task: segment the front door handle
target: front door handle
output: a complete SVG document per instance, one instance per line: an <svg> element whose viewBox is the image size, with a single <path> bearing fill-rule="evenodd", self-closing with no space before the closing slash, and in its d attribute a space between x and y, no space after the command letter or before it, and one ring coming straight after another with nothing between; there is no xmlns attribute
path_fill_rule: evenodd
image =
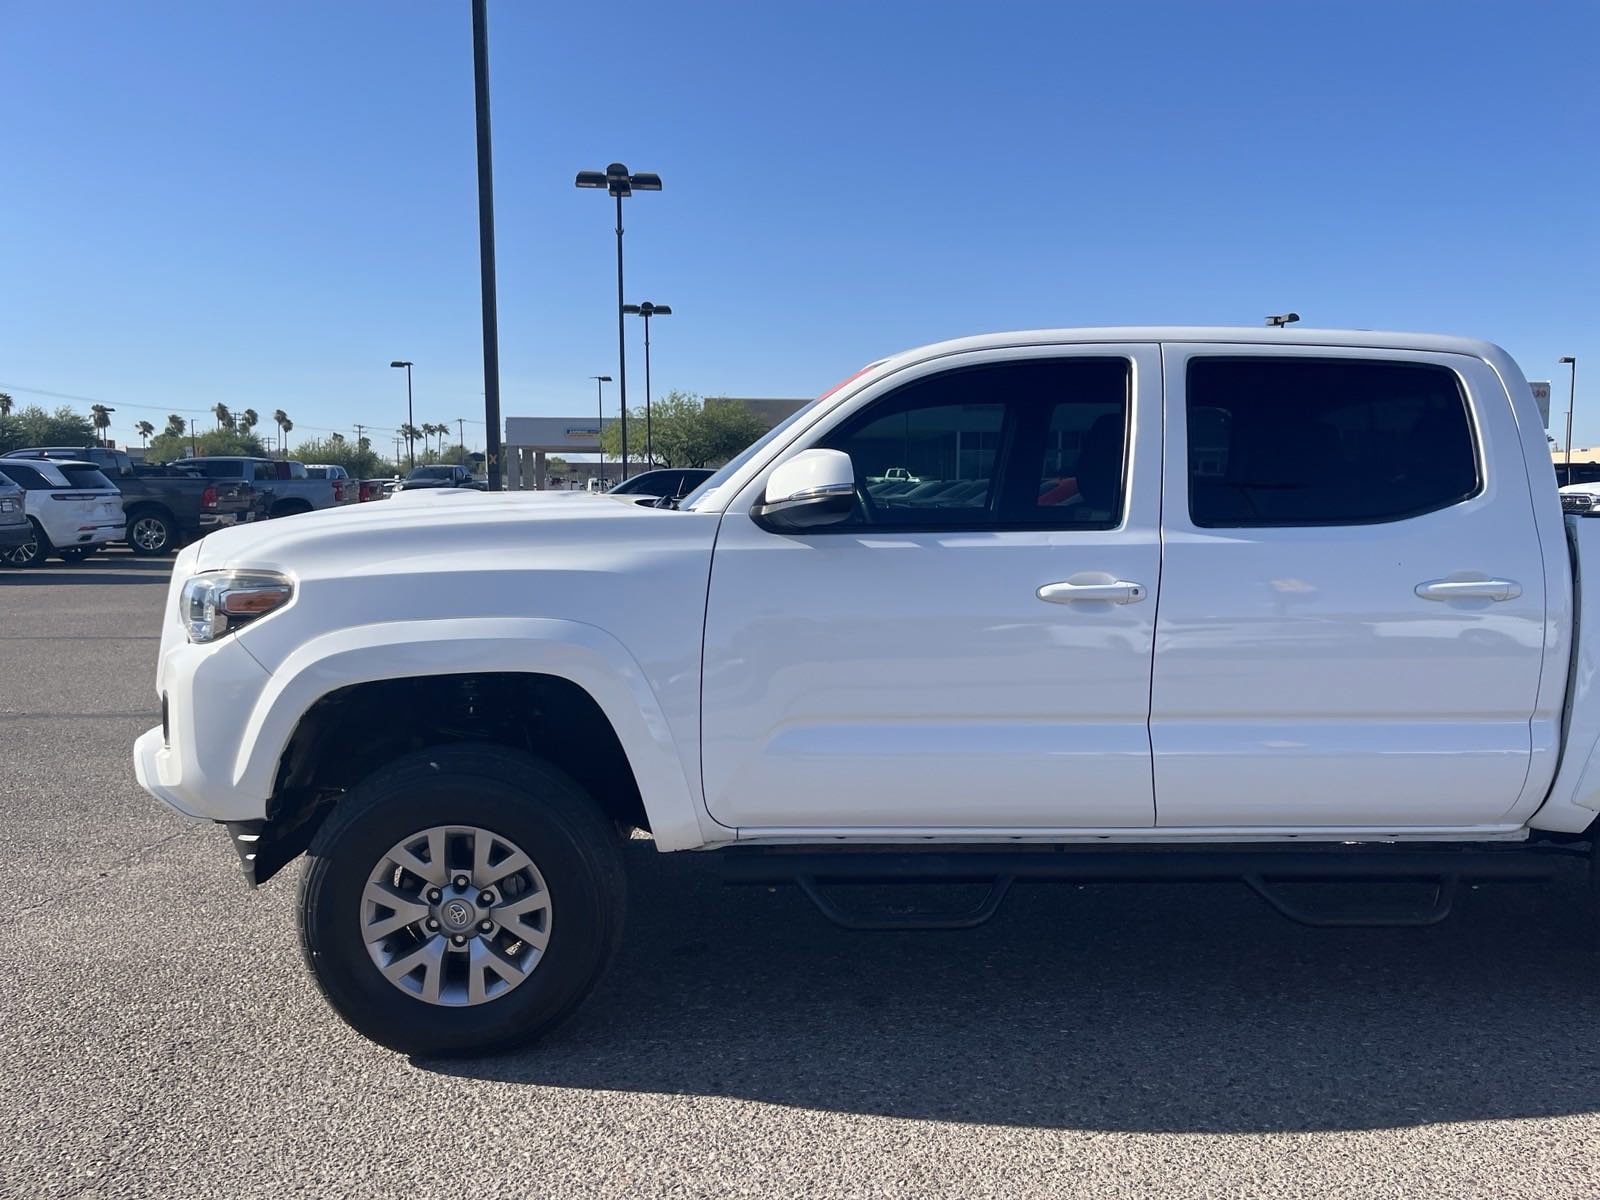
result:
<svg viewBox="0 0 1600 1200"><path fill-rule="evenodd" d="M1416 586L1415 593L1420 598L1438 601L1461 600L1479 600L1506 601L1520 597L1522 589L1516 581L1497 579L1468 580L1456 579L1428 580Z"/></svg>
<svg viewBox="0 0 1600 1200"><path fill-rule="evenodd" d="M1145 598L1146 590L1142 584L1127 581L1118 580L1104 583L1084 583L1060 582L1043 585L1036 590L1038 598L1051 603L1104 602L1127 604L1137 602Z"/></svg>

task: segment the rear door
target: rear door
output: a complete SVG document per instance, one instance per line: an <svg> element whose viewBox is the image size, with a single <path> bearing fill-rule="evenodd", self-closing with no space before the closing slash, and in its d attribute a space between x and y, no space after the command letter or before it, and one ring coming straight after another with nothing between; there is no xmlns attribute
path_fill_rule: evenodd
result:
<svg viewBox="0 0 1600 1200"><path fill-rule="evenodd" d="M1518 800L1534 753L1554 750L1553 713L1534 720L1544 643L1544 571L1520 440L1502 384L1483 362L1466 356L1302 347L1168 345L1164 351L1167 404L1163 560L1151 717L1158 825L1176 827L1452 827L1499 822Z"/></svg>

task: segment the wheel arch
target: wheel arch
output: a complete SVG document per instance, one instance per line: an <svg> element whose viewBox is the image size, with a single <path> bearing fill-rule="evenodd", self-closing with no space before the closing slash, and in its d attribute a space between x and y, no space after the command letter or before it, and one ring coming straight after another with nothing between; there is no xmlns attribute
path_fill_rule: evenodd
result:
<svg viewBox="0 0 1600 1200"><path fill-rule="evenodd" d="M274 799L294 779L296 738L306 720L319 721L317 705L390 700L401 728L425 711L429 700L463 687L478 689L500 703L535 701L535 707L565 696L573 705L578 728L599 736L591 717L602 719L621 756L621 773L605 779L566 768L588 785L601 784L610 793L596 798L616 817L649 827L660 850L685 849L732 839L732 831L715 824L695 798L684 757L648 680L626 648L607 632L578 622L538 618L492 618L388 623L347 628L298 644L279 664L266 664L271 677L246 721L234 770L235 787ZM506 736L483 738L480 725L467 740L508 742ZM691 765L698 760L698 745L686 748ZM546 754L561 766L562 753ZM592 704L592 715L576 711Z"/></svg>

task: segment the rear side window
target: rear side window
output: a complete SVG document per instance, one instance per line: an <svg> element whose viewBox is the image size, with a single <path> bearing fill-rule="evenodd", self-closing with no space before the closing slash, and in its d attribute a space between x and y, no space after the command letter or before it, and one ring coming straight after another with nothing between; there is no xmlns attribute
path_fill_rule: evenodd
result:
<svg viewBox="0 0 1600 1200"><path fill-rule="evenodd" d="M238 478L241 474L239 464L224 461L200 459L201 460L189 460L181 464L184 469L197 472L204 477L213 478Z"/></svg>
<svg viewBox="0 0 1600 1200"><path fill-rule="evenodd" d="M24 465L14 460L6 460L5 469L8 476L20 487L26 490L46 490L60 485L48 479L33 467Z"/></svg>
<svg viewBox="0 0 1600 1200"><path fill-rule="evenodd" d="M1404 519L1452 505L1475 495L1480 487L1478 458L1466 397L1455 372L1430 364L1331 359L1250 357L1192 359L1188 365L1186 411L1189 448L1189 493L1191 520L1198 527L1251 527L1364 524Z"/></svg>
<svg viewBox="0 0 1600 1200"><path fill-rule="evenodd" d="M97 467L86 465L60 465L57 467L74 487L97 489L115 489L115 485Z"/></svg>

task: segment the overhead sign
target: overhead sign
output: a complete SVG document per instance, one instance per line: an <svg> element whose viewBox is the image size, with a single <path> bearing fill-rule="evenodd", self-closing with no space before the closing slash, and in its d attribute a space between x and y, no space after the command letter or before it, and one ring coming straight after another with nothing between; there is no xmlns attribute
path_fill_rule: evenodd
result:
<svg viewBox="0 0 1600 1200"><path fill-rule="evenodd" d="M1550 422L1551 392L1551 383L1547 381L1530 381L1529 385L1540 411L1544 427L1549 428Z"/></svg>

